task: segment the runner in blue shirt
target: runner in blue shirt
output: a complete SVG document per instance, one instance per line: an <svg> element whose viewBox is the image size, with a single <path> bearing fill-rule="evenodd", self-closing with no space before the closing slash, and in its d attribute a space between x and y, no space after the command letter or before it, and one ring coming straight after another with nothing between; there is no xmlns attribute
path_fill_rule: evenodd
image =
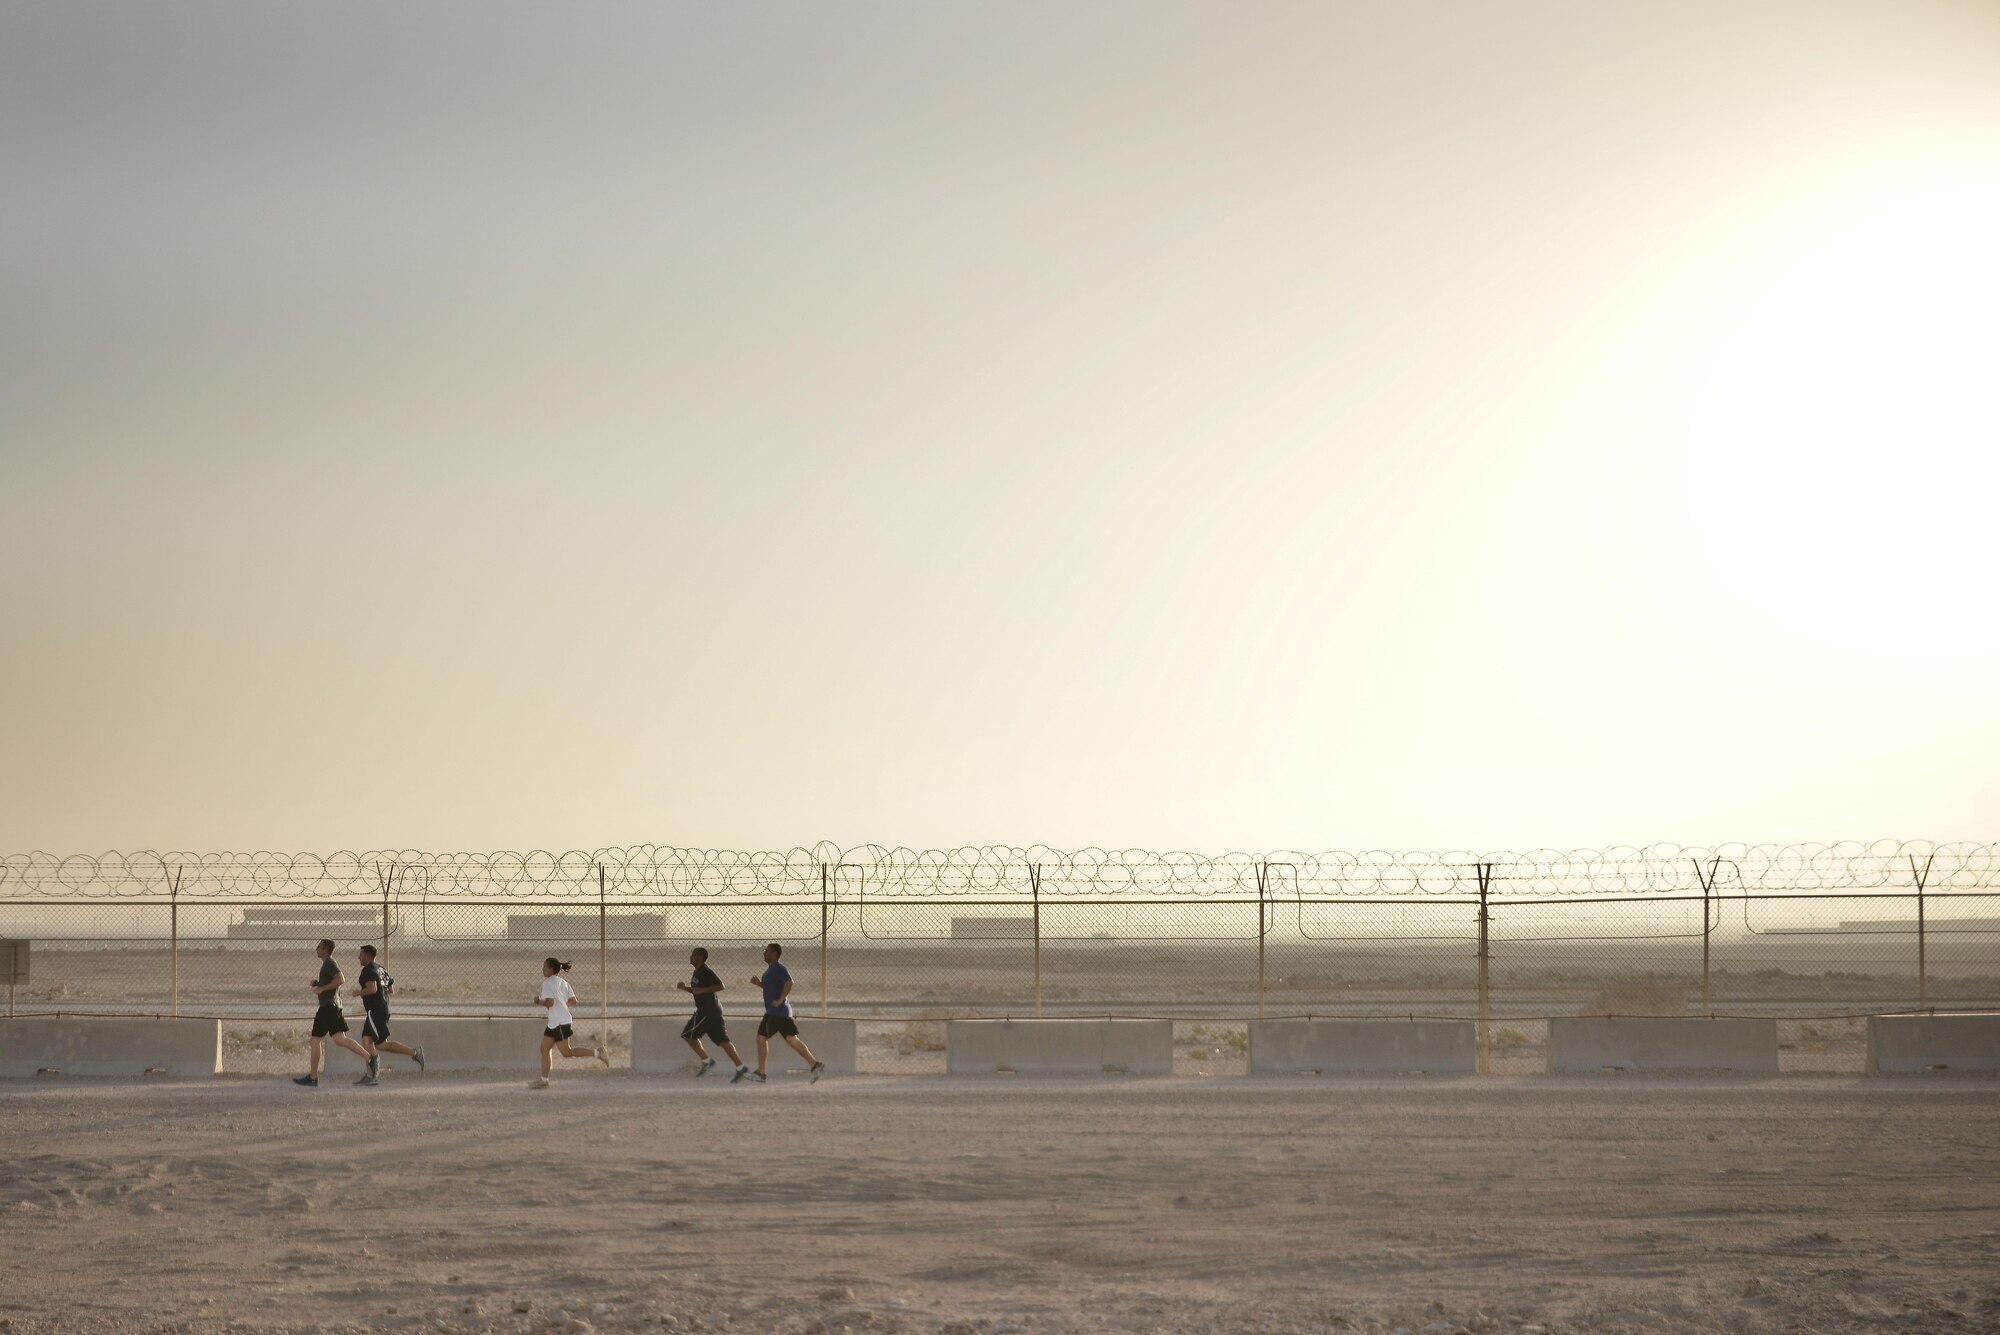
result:
<svg viewBox="0 0 2000 1335"><path fill-rule="evenodd" d="M774 1034L783 1037L785 1042L810 1064L811 1081L815 1083L824 1074L824 1063L818 1060L799 1036L789 1000L793 982L788 970L780 962L782 946L771 942L764 951L765 972L751 979L751 984L762 988L766 1011L757 1031L758 1066L754 1078L759 1082L765 1082L770 1038Z"/></svg>

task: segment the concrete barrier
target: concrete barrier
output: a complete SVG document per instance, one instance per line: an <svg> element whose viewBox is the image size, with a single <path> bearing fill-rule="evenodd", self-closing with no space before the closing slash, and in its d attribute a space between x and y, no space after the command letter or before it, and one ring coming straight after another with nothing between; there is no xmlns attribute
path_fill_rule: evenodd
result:
<svg viewBox="0 0 2000 1335"><path fill-rule="evenodd" d="M172 1076L213 1076L221 1070L222 1030L220 1021L195 1019L34 1016L0 1020L0 1077L32 1077L47 1068L66 1076L136 1076L155 1071Z"/></svg>
<svg viewBox="0 0 2000 1335"><path fill-rule="evenodd" d="M429 1072L511 1071L532 1074L538 1070L540 1039L545 1025L536 1019L503 1019L393 1015L390 1022L391 1040L424 1048ZM360 1073L363 1059L330 1042L325 1044L329 1074ZM384 1069L415 1072L412 1059L394 1054L383 1054ZM594 1016L587 1028L580 1024L575 1042L580 1046L594 1039L596 1028ZM362 1017L349 1015L349 1036L359 1041ZM558 1057L556 1063L576 1066L584 1064Z"/></svg>
<svg viewBox="0 0 2000 1335"><path fill-rule="evenodd" d="M1779 1072L1776 1019L1575 1017L1550 1020L1547 1070L1551 1073L1592 1073L1608 1068L1636 1072L1707 1070L1770 1074Z"/></svg>
<svg viewBox="0 0 2000 1335"><path fill-rule="evenodd" d="M1868 1023L1866 1071L1873 1074L1918 1073L1933 1070L1960 1072L2000 1072L2000 1013L1976 1014L1872 1016Z"/></svg>
<svg viewBox="0 0 2000 1335"><path fill-rule="evenodd" d="M686 1017L641 1017L631 1020L632 1071L643 1074L691 1073L697 1065L693 1053L679 1037ZM852 1076L857 1070L856 1024L850 1019L796 1017L800 1037L833 1075ZM740 1055L753 1069L756 1064L756 1030L761 1016L728 1016L725 1026ZM780 1038L770 1039L770 1073L806 1069L806 1063ZM711 1040L704 1043L719 1064L710 1080L728 1071L727 1058Z"/></svg>
<svg viewBox="0 0 2000 1335"><path fill-rule="evenodd" d="M1299 1073L1430 1072L1473 1073L1477 1070L1476 1024L1469 1020L1345 1019L1311 1017L1250 1021L1249 1026L1249 1073L1254 1074Z"/></svg>
<svg viewBox="0 0 2000 1335"><path fill-rule="evenodd" d="M1010 1020L947 1020L946 1025L947 1073L955 1075L993 1074L1003 1072L1026 1074L1101 1074L1164 1075L1172 1072L1172 1021L1166 1020L1102 1019Z"/></svg>

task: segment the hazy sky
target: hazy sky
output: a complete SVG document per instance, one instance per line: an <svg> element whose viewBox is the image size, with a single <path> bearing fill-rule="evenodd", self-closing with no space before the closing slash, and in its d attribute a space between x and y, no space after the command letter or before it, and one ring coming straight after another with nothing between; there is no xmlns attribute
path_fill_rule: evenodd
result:
<svg viewBox="0 0 2000 1335"><path fill-rule="evenodd" d="M1026 843L1264 849L2000 835L2000 245L2000 5L1987 3L1355 4L101 5L7 4L0 44L0 849L263 848Z"/></svg>

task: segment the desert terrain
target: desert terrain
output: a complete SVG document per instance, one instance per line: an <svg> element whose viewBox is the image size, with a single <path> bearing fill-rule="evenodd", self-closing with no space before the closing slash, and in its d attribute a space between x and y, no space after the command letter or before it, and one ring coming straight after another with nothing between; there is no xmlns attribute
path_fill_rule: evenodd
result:
<svg viewBox="0 0 2000 1335"><path fill-rule="evenodd" d="M1069 1335L1126 1332L1568 1335L1604 1331L2000 1331L2000 1083L1972 1077L1297 1079L781 1079L766 1087L567 1069L545 1093L514 1079L395 1074L376 1090L236 1076L198 1082L44 1080L0 1082L0 1328L11 1332L752 1331L796 1335Z"/></svg>

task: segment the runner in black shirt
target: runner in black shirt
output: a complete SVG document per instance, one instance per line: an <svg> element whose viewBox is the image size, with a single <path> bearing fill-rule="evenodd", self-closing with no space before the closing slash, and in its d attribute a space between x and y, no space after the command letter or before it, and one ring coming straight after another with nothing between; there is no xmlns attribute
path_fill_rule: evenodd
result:
<svg viewBox="0 0 2000 1335"><path fill-rule="evenodd" d="M375 1086L379 1075L379 1053L386 1052L412 1056L421 1072L426 1067L422 1046L414 1048L389 1039L389 1010L388 997L393 988L393 981L376 961L378 952L373 945L362 945L359 954L361 967L356 994L362 998L364 1015L360 1041L368 1053L368 1067L357 1084Z"/></svg>
<svg viewBox="0 0 2000 1335"><path fill-rule="evenodd" d="M320 966L316 980L307 984L319 1001L311 1031L309 1073L295 1078L295 1083L304 1086L317 1086L323 1058L323 1043L328 1038L368 1060L369 1052L347 1034L348 1026L341 1011L338 994L345 977L331 958L336 945L330 940L321 940L315 950Z"/></svg>
<svg viewBox="0 0 2000 1335"><path fill-rule="evenodd" d="M690 983L676 983L677 988L694 996L695 1012L683 1029L682 1036L701 1062L696 1073L697 1077L706 1075L716 1064L703 1047L702 1039L706 1037L713 1041L730 1057L736 1068L732 1083L746 1079L748 1068L727 1036L717 994L724 988L719 976L707 966L709 951L697 946L691 953L689 961L693 971Z"/></svg>

